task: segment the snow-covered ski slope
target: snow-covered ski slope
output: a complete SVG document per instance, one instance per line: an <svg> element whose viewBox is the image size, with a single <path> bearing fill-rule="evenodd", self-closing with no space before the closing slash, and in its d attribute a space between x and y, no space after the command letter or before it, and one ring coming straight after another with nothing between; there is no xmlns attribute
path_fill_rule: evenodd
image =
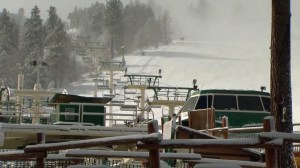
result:
<svg viewBox="0 0 300 168"><path fill-rule="evenodd" d="M236 44L207 43L203 42L187 41L173 41L175 42L167 46L162 46L156 49L144 50L146 55L142 56L139 54L127 56L126 57L128 72L139 73L148 73L157 74L158 69L162 69L162 74L163 78L160 81L161 84L171 86L177 86L192 87L192 79L197 79L199 89L219 88L226 89L260 89L260 86L269 86L269 56L260 50L254 49L254 46L247 46L247 47Z"/></svg>
<svg viewBox="0 0 300 168"><path fill-rule="evenodd" d="M246 89L260 90L260 86L266 86L269 93L270 89L270 55L269 44L256 44L258 43L238 44L210 43L190 41L173 41L175 42L167 46L162 46L157 49L145 50L145 56L141 56L140 54L126 56L126 59L128 67L128 72L139 73L151 73L157 74L158 69L162 69L162 78L160 81L161 85L184 87L192 87L192 79L197 79L199 89ZM293 120L296 122L300 122L299 114L300 106L300 78L297 74L300 72L300 67L296 65L300 60L298 56L300 53L300 49L293 46L299 45L299 39L293 39L292 52L292 81L293 103Z"/></svg>
<svg viewBox="0 0 300 168"><path fill-rule="evenodd" d="M158 75L158 70L162 69L162 78L159 80L160 86L192 87L192 80L197 79L198 89L245 89L260 90L260 86L266 86L268 92L270 89L270 57L269 44L247 43L249 44L205 42L195 41L182 41L178 40L168 45L144 50L145 54L143 55L139 52L125 55L126 64L128 70L127 74L141 74ZM300 72L300 68L296 63L300 61L298 56L300 52L296 47L292 47L292 80L293 102L293 121L300 122L299 112L300 108L299 104L300 102L300 77L296 75ZM91 79L86 78L80 83L75 84L67 90L71 93L93 96L95 85ZM293 39L294 45L299 44L299 39Z"/></svg>

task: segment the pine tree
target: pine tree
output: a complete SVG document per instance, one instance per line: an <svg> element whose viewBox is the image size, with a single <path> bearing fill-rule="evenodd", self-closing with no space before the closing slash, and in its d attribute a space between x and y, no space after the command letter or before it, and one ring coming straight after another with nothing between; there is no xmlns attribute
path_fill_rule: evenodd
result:
<svg viewBox="0 0 300 168"><path fill-rule="evenodd" d="M104 23L104 19L105 5L103 4L96 3L93 7L94 10L93 11L90 24L88 25L91 27L92 37L100 38L98 37L103 33ZM92 41L95 41L99 39L97 39L92 39Z"/></svg>
<svg viewBox="0 0 300 168"><path fill-rule="evenodd" d="M49 18L47 19L45 27L46 27L46 32L45 47L46 51L47 51L45 55L46 57L46 61L48 65L47 70L49 79L54 82L54 86L55 88L60 87L63 83L67 69L69 61L68 48L68 41L67 34L65 30L64 25L61 20L57 15L55 7L51 6L49 11Z"/></svg>
<svg viewBox="0 0 300 168"><path fill-rule="evenodd" d="M154 22L150 21L152 23L148 24L150 20L151 20L155 19L153 10L149 7L144 4L142 4L138 1L135 1L135 3L132 2L124 8L124 26L125 34L124 32L125 38L125 42L127 51L132 51L136 49L136 48L141 49L144 47L148 47L149 46L149 42L145 42L148 40L144 38L148 35L144 34L147 33L145 29L148 29L145 27L149 27ZM146 26L147 23L148 25Z"/></svg>
<svg viewBox="0 0 300 168"><path fill-rule="evenodd" d="M97 41L100 39L107 39L107 43L111 46L110 50L115 52L123 53L123 50L119 48L124 45L126 46L126 52L131 52L138 48L153 46L157 46L161 43L166 43L170 41L170 17L165 17L169 20L162 21L162 15L159 19L159 15L162 11L161 7L155 4L153 0L149 0L148 4L142 3L137 0L131 1L123 8L121 2L114 0L107 1L106 7L103 3L95 3L90 7L82 9L76 7L73 12L69 14L68 18L70 21L70 27L79 30L79 36L82 41ZM163 38L162 27L164 28L166 38ZM168 23L163 27L163 23Z"/></svg>
<svg viewBox="0 0 300 168"><path fill-rule="evenodd" d="M10 13L10 17L13 22L15 22L19 30L22 30L26 20L25 13L25 12L24 8L20 8L17 14L14 14Z"/></svg>
<svg viewBox="0 0 300 168"><path fill-rule="evenodd" d="M16 86L17 72L16 62L17 60L18 40L18 32L17 25L13 22L10 19L8 11L4 8L0 15L0 67L1 71L0 72L0 79L1 79L6 82L6 84L12 87Z"/></svg>
<svg viewBox="0 0 300 168"><path fill-rule="evenodd" d="M149 46L153 46L158 47L160 41L161 33L160 25L158 21L153 18L149 18L145 26L146 32L147 36L148 34L147 40L148 38L148 44Z"/></svg>
<svg viewBox="0 0 300 168"><path fill-rule="evenodd" d="M70 20L70 28L79 28L80 24L80 17L79 17L81 12L80 11L76 6L73 11L73 12L68 15L68 19Z"/></svg>
<svg viewBox="0 0 300 168"><path fill-rule="evenodd" d="M56 12L56 8L52 6L51 5L49 11L48 9L49 16L48 20L46 22L46 33L49 34L49 32L53 31L57 24L59 18L58 17Z"/></svg>
<svg viewBox="0 0 300 168"><path fill-rule="evenodd" d="M37 81L38 74L38 70L40 70L42 75L43 69L39 67L43 61L44 38L44 29L42 23L43 22L40 16L40 12L39 8L36 6L32 9L30 18L26 20L21 38L20 46L21 52L20 51L21 58L20 60L22 65L24 66L25 77L24 86L26 88L33 88L33 85L38 82L41 82L42 86L45 82L41 75L40 81ZM33 61L37 61L37 66L32 65Z"/></svg>
<svg viewBox="0 0 300 168"><path fill-rule="evenodd" d="M73 12L68 15L68 19L70 20L70 27L75 29L80 33L78 34L81 38L85 38L86 41L98 41L101 37L102 34L104 30L105 20L105 6L103 3L95 2L97 3L91 5L90 7L82 9L78 9L77 6L73 11Z"/></svg>
<svg viewBox="0 0 300 168"><path fill-rule="evenodd" d="M161 25L161 34L162 40L164 44L169 44L171 41L171 28L170 30L171 24L170 26L171 22L171 19L169 14L168 11L164 11L164 12L161 18L160 17Z"/></svg>
<svg viewBox="0 0 300 168"><path fill-rule="evenodd" d="M123 14L123 5L121 1L119 0L108 0L106 4L105 13L106 28L107 28L110 35L111 45L111 58L115 57L114 56L114 50L120 51L121 50L120 48L123 44L124 46L123 27L123 22L122 18Z"/></svg>

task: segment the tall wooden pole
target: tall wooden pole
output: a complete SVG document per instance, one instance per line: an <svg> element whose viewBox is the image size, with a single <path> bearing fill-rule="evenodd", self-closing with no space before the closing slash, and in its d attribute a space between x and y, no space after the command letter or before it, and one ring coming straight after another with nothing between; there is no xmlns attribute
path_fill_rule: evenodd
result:
<svg viewBox="0 0 300 168"><path fill-rule="evenodd" d="M36 160L36 167L39 168L44 168L45 166L45 158L47 155L46 151L44 154L45 155L37 155ZM38 133L37 134L37 144L45 144L45 133L40 132Z"/></svg>
<svg viewBox="0 0 300 168"><path fill-rule="evenodd" d="M150 167L153 168L159 168L160 166L160 160L159 149L149 149L149 159ZM154 120L148 123L148 132L149 134L154 133L158 133L158 121L156 120Z"/></svg>
<svg viewBox="0 0 300 168"><path fill-rule="evenodd" d="M291 47L290 32L291 24L290 20L291 16L290 5L290 0L272 0L272 21L271 44L271 108L271 112L275 119L275 123L277 131L282 132L289 132L289 133L293 131L292 120L292 103L291 80ZM292 167L293 160L293 156L292 143L285 142L284 146L278 153L279 167L285 168Z"/></svg>
<svg viewBox="0 0 300 168"><path fill-rule="evenodd" d="M276 154L276 150L273 148L266 148L265 151L265 156L266 168L277 168L278 166L278 159L274 159L277 158L278 158ZM275 125L274 127L274 121L273 117L271 118L272 117L268 117L263 120L263 126L264 132L268 132L275 131L274 129Z"/></svg>

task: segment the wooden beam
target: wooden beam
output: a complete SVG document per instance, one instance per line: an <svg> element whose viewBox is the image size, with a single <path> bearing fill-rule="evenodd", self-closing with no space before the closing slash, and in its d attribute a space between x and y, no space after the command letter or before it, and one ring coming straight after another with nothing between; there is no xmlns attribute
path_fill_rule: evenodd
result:
<svg viewBox="0 0 300 168"><path fill-rule="evenodd" d="M197 164L193 167L196 168L242 168L241 166L233 164L234 163L228 164L223 164L207 163L200 163L202 164Z"/></svg>
<svg viewBox="0 0 300 168"><path fill-rule="evenodd" d="M219 138L214 136L213 136L204 132L199 131L191 128L180 125L178 125L175 130L177 134L178 133L183 132L187 133L193 137L193 138L202 139L214 139Z"/></svg>
<svg viewBox="0 0 300 168"><path fill-rule="evenodd" d="M97 150L68 150L66 154L67 157L95 157L99 158L104 157L108 157L113 158L111 157L120 158L148 158L150 153L146 152L126 151L117 151ZM160 153L160 158L163 159L173 159L192 160L197 160L201 159L201 155L200 154L190 153Z"/></svg>
<svg viewBox="0 0 300 168"><path fill-rule="evenodd" d="M19 150L15 151L10 151L0 152L0 160L7 160L5 161L12 160L30 160L34 161L37 154L38 155L42 156L45 153L25 153L24 150Z"/></svg>
<svg viewBox="0 0 300 168"><path fill-rule="evenodd" d="M66 167L68 168L111 168L111 166L103 165L72 165L70 166Z"/></svg>
<svg viewBox="0 0 300 168"><path fill-rule="evenodd" d="M266 163L260 162L247 161L235 160L216 159L208 158L201 158L201 160L187 160L184 162L191 163L208 163L225 164L230 164L235 163L233 164L241 166L246 167L257 168L261 168L266 167Z"/></svg>
<svg viewBox="0 0 300 168"><path fill-rule="evenodd" d="M263 148L265 147L265 143L260 142L259 138L253 139L255 138L247 138L249 139L243 138L245 139L183 139L163 140L161 141L157 144L146 144L141 142L137 143L138 150L139 149L152 149L171 148L184 149L197 148L201 147L202 148L216 148L220 147L225 148ZM275 144L272 144L273 148L277 147L278 148L282 147L280 145L276 146L277 143L273 143Z"/></svg>
<svg viewBox="0 0 300 168"><path fill-rule="evenodd" d="M84 140L72 141L56 143L41 144L33 145L29 145L25 147L24 151L27 153L31 153L49 151L54 151L66 149L82 148L87 147L92 147L102 145L106 145L127 144L131 144L136 143L139 141L147 143L154 142L159 142L162 138L161 134L159 133L151 133L153 134L132 135L120 136L114 137L100 138Z"/></svg>
<svg viewBox="0 0 300 168"><path fill-rule="evenodd" d="M13 151L10 151L0 152L0 160L5 161L19 161L17 160L24 161L34 161L36 160L36 156L40 156L44 155L46 161L52 161L65 160L69 160L82 161L84 160L80 158L76 158L66 157L64 155L56 154L47 154L47 156L46 157L45 153L25 153L24 150L17 150Z"/></svg>
<svg viewBox="0 0 300 168"><path fill-rule="evenodd" d="M233 133L252 133L263 132L263 128L262 126L260 127L253 127L237 128L232 128L228 129L228 132Z"/></svg>
<svg viewBox="0 0 300 168"><path fill-rule="evenodd" d="M282 132L278 132L272 131L274 132L263 132L259 134L259 137L263 138L272 139L284 139L285 141L296 142L300 143L300 134L295 134Z"/></svg>

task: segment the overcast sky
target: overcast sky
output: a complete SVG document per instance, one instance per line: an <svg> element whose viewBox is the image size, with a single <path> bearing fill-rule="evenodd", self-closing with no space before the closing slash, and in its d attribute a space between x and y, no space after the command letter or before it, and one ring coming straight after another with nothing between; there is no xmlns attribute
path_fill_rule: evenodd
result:
<svg viewBox="0 0 300 168"><path fill-rule="evenodd" d="M106 2L106 0L0 0L0 10L6 8L9 12L13 13L17 13L20 8L25 8L25 15L29 17L31 11L36 4L41 11L41 15L44 21L48 16L47 10L48 10L50 6L55 6L58 14L65 22L69 13L73 11L76 6L79 8L83 8L91 6L92 3L99 2ZM218 11L222 12L224 10L233 10L231 9L227 9L238 4L247 4L248 14L246 15L254 15L252 16L258 19L263 17L267 19L265 24L269 26L271 21L271 0L214 0L210 0L206 2L212 3L216 6L218 6ZM172 15L173 23L177 26L181 24L181 26L189 25L188 26L180 29L186 29L186 31L194 31L189 29L193 27L197 25L193 25L193 21L190 21L186 19L187 8L185 8L191 4L197 5L198 0L154 0L159 3L169 10ZM300 18L300 0L291 0L292 12L292 21L293 27L295 24L299 26ZM297 26L292 31L299 31L300 28ZM132 0L121 0L125 4ZM147 3L149 0L140 0L138 1ZM257 27L255 24L250 27ZM223 19L224 23L228 20ZM235 14L238 16L241 14ZM221 25L215 25L219 27ZM228 23L231 25L233 23ZM226 25L222 25L223 27Z"/></svg>

